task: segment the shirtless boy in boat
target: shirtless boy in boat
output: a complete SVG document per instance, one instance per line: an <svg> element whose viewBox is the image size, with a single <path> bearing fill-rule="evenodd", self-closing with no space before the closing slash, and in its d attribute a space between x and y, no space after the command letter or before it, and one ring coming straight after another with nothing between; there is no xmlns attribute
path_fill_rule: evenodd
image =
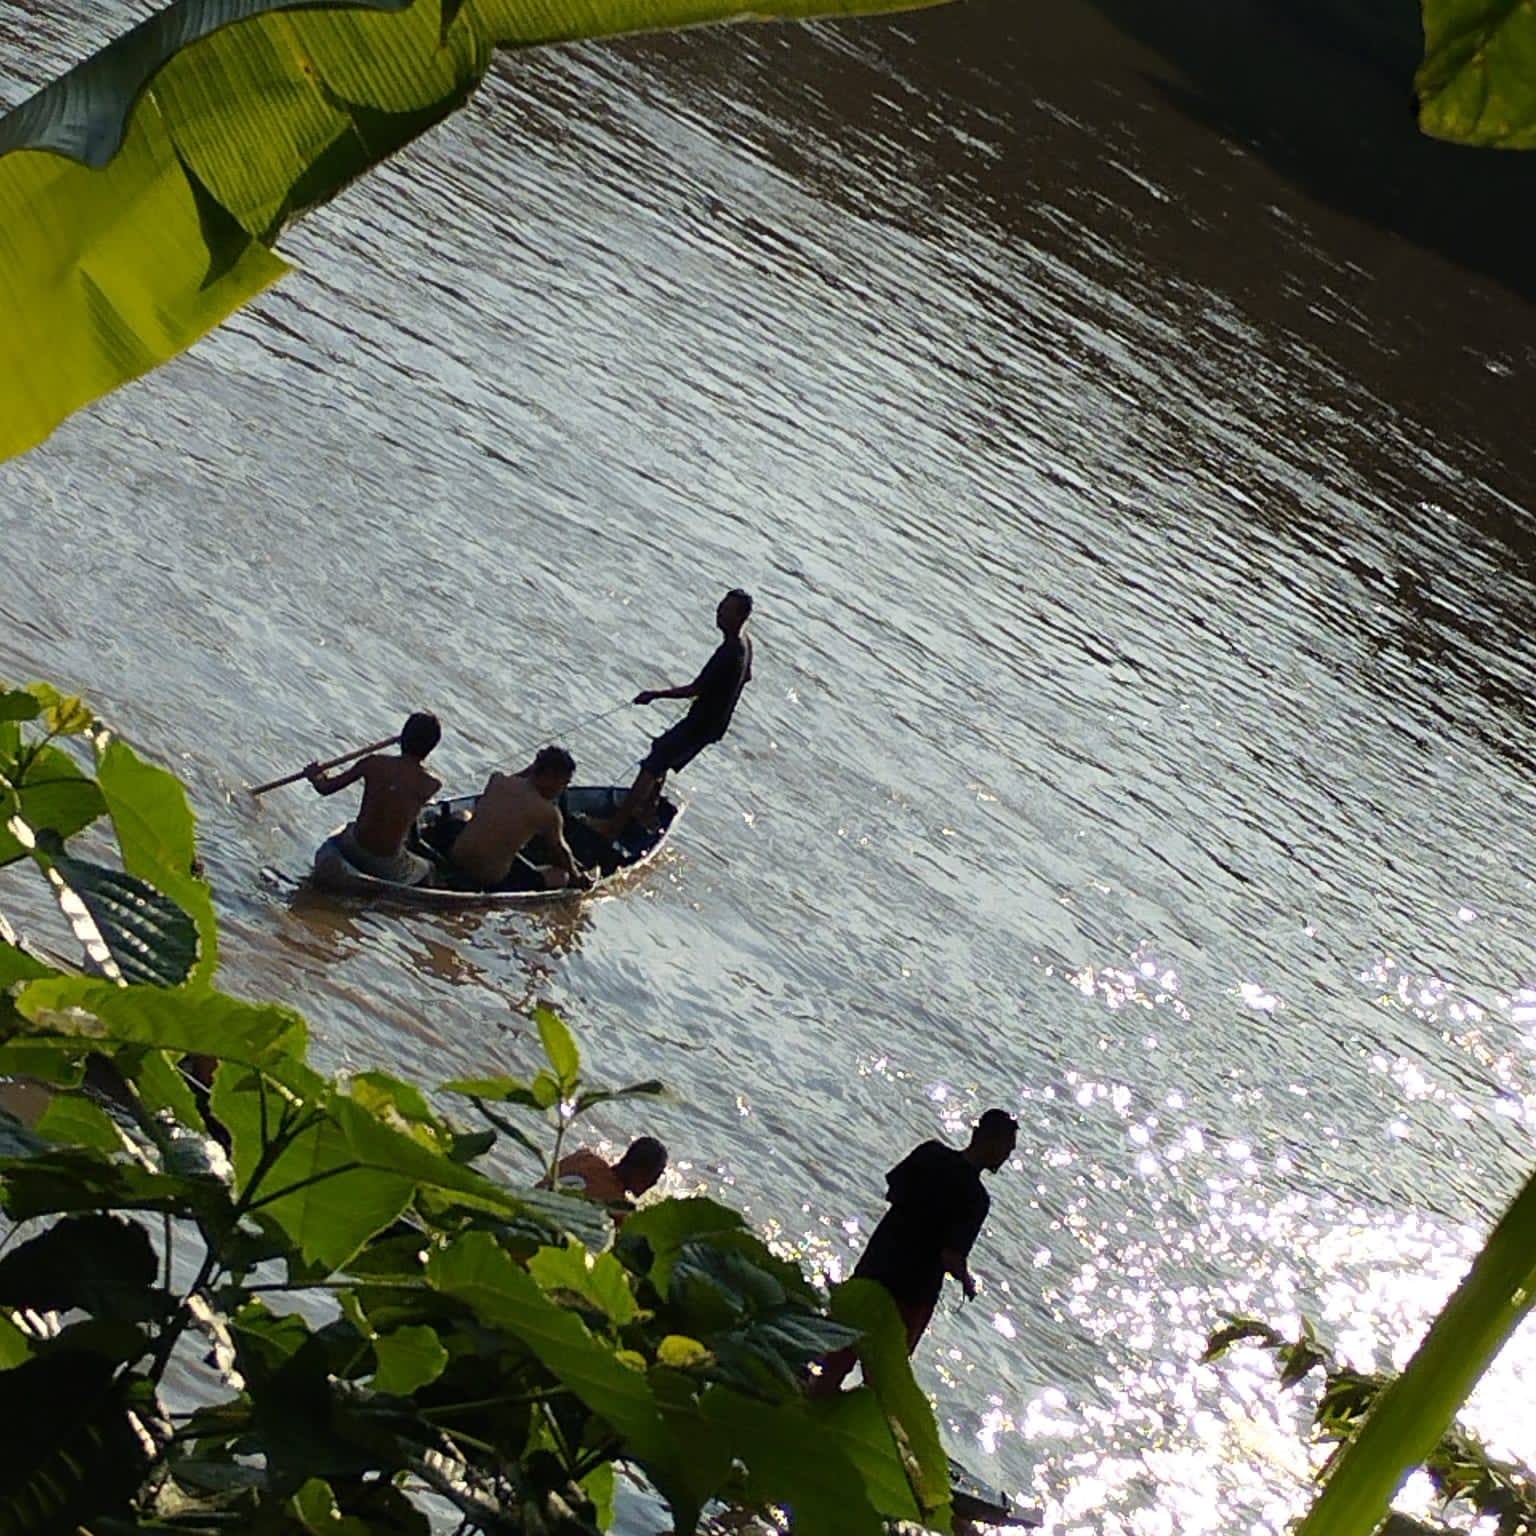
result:
<svg viewBox="0 0 1536 1536"><path fill-rule="evenodd" d="M411 886L423 882L435 866L406 849L405 842L419 812L439 792L442 782L424 768L423 761L441 739L441 728L436 715L417 711L408 718L399 737L399 754L371 754L338 773L327 773L316 763L309 763L303 773L318 793L327 797L361 780L364 794L356 817L344 830L339 839L342 852L350 863L370 876Z"/></svg>
<svg viewBox="0 0 1536 1536"><path fill-rule="evenodd" d="M546 888L583 887L591 883L565 841L563 819L556 801L570 783L576 764L568 751L555 745L542 748L528 767L515 774L492 773L469 820L452 843L449 857L455 873L478 889L492 890L504 883L520 851L532 838L541 837L554 862L541 870Z"/></svg>

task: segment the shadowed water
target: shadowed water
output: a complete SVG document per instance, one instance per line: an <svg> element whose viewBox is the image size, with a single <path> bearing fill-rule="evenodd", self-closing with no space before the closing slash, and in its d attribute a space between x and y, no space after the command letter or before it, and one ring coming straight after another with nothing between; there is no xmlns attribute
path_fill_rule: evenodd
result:
<svg viewBox="0 0 1536 1536"><path fill-rule="evenodd" d="M190 783L223 925L227 984L305 1009L327 1065L388 1066L424 1080L532 1068L537 1045L520 1011L540 997L566 1010L602 1078L664 1077L684 1103L597 1121L612 1143L652 1129L674 1149L667 1190L723 1192L816 1270L845 1274L881 1208L882 1173L913 1144L999 1102L1021 1114L1019 1156L996 1180L973 1306L948 1296L916 1360L954 1449L986 1478L1039 1502L1061 1532L1277 1532L1306 1497L1305 1394L1280 1398L1265 1360L1197 1361L1224 1309L1316 1318L1356 1362L1399 1363L1528 1167L1536 1109L1536 908L1521 835L1532 810L1530 466L1523 388L1536 328L1512 293L1286 179L1283 165L1180 105L1171 59L1079 4L1028 27L998 3L834 28L706 33L506 60L469 110L284 240L305 269L179 363L88 412L0 475L0 674L65 681ZM756 674L730 736L677 781L691 799L672 859L623 897L547 918L363 912L297 893L312 850L337 817L302 785L253 801L242 786L385 733L412 707L437 707L449 732L433 763L456 791L635 692L689 678L710 650L714 599L739 582L758 598ZM135 12L120 1L1 25L9 102ZM1522 1336L1480 1389L1475 1418L1506 1449L1530 1457L1531 1348ZM670 708L622 711L568 736L587 780L623 780ZM46 914L10 875L0 901L42 930Z"/></svg>

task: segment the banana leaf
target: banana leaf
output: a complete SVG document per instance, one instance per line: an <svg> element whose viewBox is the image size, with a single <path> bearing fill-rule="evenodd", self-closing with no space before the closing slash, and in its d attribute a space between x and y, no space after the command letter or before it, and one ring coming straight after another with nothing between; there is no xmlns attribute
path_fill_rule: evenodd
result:
<svg viewBox="0 0 1536 1536"><path fill-rule="evenodd" d="M79 408L183 351L290 269L272 246L287 221L336 195L343 187L467 101L488 70L494 50L726 20L817 17L909 9L943 0L175 0L0 119L0 460L27 450Z"/></svg>

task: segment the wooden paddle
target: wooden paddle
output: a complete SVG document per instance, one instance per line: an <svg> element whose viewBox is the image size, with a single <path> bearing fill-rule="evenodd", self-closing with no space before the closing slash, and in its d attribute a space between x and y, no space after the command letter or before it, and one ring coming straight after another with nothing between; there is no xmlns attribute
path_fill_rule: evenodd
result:
<svg viewBox="0 0 1536 1536"><path fill-rule="evenodd" d="M323 772L344 765L369 754L398 744L400 737L396 735L346 753L317 765ZM307 768L250 789L251 795L261 795L276 788L296 782L307 777Z"/></svg>

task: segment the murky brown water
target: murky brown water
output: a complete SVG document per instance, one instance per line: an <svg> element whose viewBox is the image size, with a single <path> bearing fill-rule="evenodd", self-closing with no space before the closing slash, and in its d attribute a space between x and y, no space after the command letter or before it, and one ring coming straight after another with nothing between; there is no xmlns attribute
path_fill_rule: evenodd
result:
<svg viewBox="0 0 1536 1536"><path fill-rule="evenodd" d="M0 475L0 673L71 684L190 782L225 923L226 982L306 1009L329 1064L386 1064L427 1080L531 1065L520 1008L540 996L568 1011L603 1076L665 1076L685 1105L600 1122L611 1140L654 1129L680 1160L668 1187L724 1192L814 1265L842 1273L880 1209L881 1172L915 1142L996 1101L1019 1109L1025 1130L976 1257L982 1300L943 1308L917 1360L956 1450L990 1479L1039 1500L1062 1532L1278 1531L1306 1493L1296 1409L1251 1362L1195 1363L1222 1309L1313 1315L1359 1359L1400 1360L1529 1164L1536 1119L1536 906L1523 845L1533 803L1531 466L1525 417L1534 315L1499 279L1522 225L1473 273L1393 189L1440 195L1390 130L1349 130L1339 158L1391 141L1370 195L1317 153L1319 127L1230 79L1216 92L1185 36L1128 38L1083 3L1026 21L1000 0L893 22L679 37L508 61L472 109L288 238L306 270L181 363L92 411ZM307 901L295 886L334 813L300 786L253 802L241 786L384 733L417 704L448 722L438 764L453 787L704 659L717 592L741 582L759 598L757 675L730 737L683 778L692 800L674 859L636 891L568 918L399 917ZM8 102L135 10L59 4L3 28ZM1522 1337L1484 1384L1478 1418L1508 1450L1536 1457L1526 1412L1536 1355ZM623 778L664 713L629 710L569 738L592 778ZM1318 78L1385 110L1392 93L1335 62ZM0 900L43 922L11 878Z"/></svg>

